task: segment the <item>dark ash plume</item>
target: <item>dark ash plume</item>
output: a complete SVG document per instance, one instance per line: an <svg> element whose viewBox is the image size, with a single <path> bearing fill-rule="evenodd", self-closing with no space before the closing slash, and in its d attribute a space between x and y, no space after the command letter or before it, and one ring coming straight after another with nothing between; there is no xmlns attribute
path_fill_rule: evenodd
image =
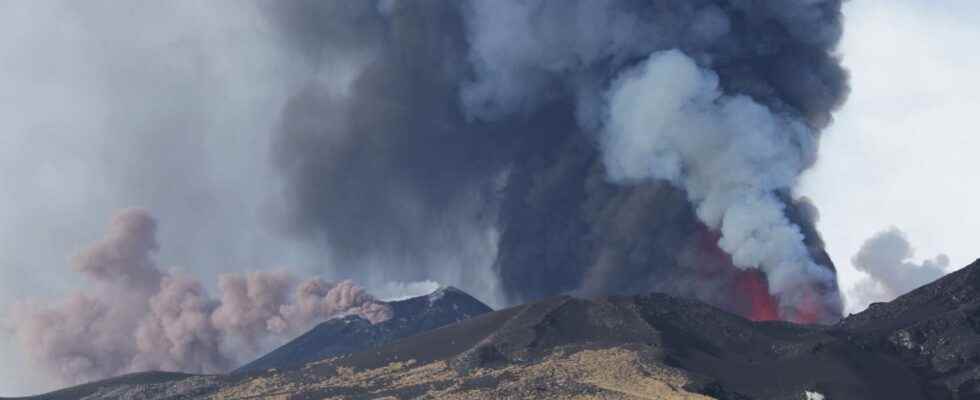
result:
<svg viewBox="0 0 980 400"><path fill-rule="evenodd" d="M222 373L324 320L340 316L356 314L376 323L391 318L391 309L348 281L333 283L314 278L301 282L285 272L256 272L222 275L219 283L220 299L212 299L198 280L183 274L160 270L152 257L156 249L156 222L145 210L129 209L115 215L105 238L81 252L74 260L74 270L85 275L90 285L84 290L52 303L16 303L10 310L9 328L16 335L22 347L41 368L64 384L75 384L132 372L156 370L202 373Z"/></svg>
<svg viewBox="0 0 980 400"><path fill-rule="evenodd" d="M852 264L860 271L865 272L868 276L860 280L850 293L849 299L849 307L854 310L862 310L874 302L891 301L895 298L943 276L950 264L948 255L940 254L931 259L924 260L920 263L912 261L915 253L904 232L894 227L876 234L867 240L852 259Z"/></svg>
<svg viewBox="0 0 980 400"><path fill-rule="evenodd" d="M291 230L328 245L337 265L351 274L381 273L389 279L417 280L431 277L438 255L475 246L471 239L493 233L496 251L493 263L501 292L512 303L563 292L592 294L661 291L695 297L751 317L828 322L840 317L841 302L832 265L812 224L810 207L791 198L799 174L814 163L819 133L848 92L847 76L833 53L842 31L840 0L786 1L703 0L619 1L387 1L345 3L323 2L269 4L267 11L310 63L321 70L286 106L272 152L286 181L287 217ZM689 74L686 87L670 87L676 70ZM461 280L471 279L479 265L458 265ZM637 119L652 113L664 114L654 121Z"/></svg>

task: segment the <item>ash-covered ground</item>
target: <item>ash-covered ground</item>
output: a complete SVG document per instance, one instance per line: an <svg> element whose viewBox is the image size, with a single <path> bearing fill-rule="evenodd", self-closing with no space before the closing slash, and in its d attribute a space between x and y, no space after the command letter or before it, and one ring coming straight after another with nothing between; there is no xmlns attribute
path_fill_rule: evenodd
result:
<svg viewBox="0 0 980 400"><path fill-rule="evenodd" d="M184 399L375 399L453 398L696 399L829 399L976 399L980 391L980 261L887 303L878 303L833 325L802 325L779 321L756 322L696 301L656 294L586 299L562 296L473 317L403 339L366 344L373 347L343 354L337 350L324 358L304 363L267 357L268 369L224 376L199 376L164 373L149 373L126 376L29 398L33 400ZM450 289L405 303L443 302L435 309L475 315L477 302L458 290ZM332 347L331 339L318 343L300 337L306 355ZM405 314L401 324L408 327L434 314Z"/></svg>

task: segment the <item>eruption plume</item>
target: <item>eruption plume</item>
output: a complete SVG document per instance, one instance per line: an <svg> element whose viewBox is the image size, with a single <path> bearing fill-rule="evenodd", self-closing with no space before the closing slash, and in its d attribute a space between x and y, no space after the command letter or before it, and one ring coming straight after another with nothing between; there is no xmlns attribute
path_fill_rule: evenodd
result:
<svg viewBox="0 0 980 400"><path fill-rule="evenodd" d="M603 154L608 175L616 182L630 182L647 179L661 179L683 188L692 203L699 218L706 226L721 233L718 245L730 255L736 268L760 268L767 275L769 292L778 297L782 306L781 315L794 317L801 300L794 297L806 294L806 288L814 284L834 284L835 274L811 260L800 229L789 221L784 212L785 206L775 193L790 190L814 149L812 134L801 122L789 117L776 115L747 96L725 96L719 91L717 74L699 68L693 60L677 50L654 54L634 70L627 71L611 90L606 134L603 138Z"/></svg>
<svg viewBox="0 0 980 400"><path fill-rule="evenodd" d="M9 18L11 85L22 95L6 131L15 132L5 168L25 171L8 180L15 218L9 225L6 263L25 271L60 255L94 224L90 210L107 210L119 203L145 204L180 222L160 231L146 210L128 209L115 216L105 237L70 261L86 285L78 292L51 302L24 302L14 305L0 331L12 331L35 360L67 384L148 369L218 373L321 320L354 313L377 323L392 316L389 308L349 281L302 280L282 271L242 272L238 265L283 260L299 267L323 266L323 276L350 278L373 289L418 291L403 282L451 284L501 307L563 293L593 295L659 292L698 299L753 319L828 323L839 319L842 306L833 265L815 228L816 208L793 192L800 174L815 163L820 134L849 92L847 75L834 52L842 33L841 0L534 0L176 1L133 4L32 2ZM197 272L227 271L212 289L186 273L160 267L155 260L158 233L168 243L168 258L209 266ZM878 276L873 257L861 265L884 287L896 291L906 287ZM38 145L41 134L59 145ZM191 232L178 228L205 220Z"/></svg>
<svg viewBox="0 0 980 400"><path fill-rule="evenodd" d="M703 0L503 0L274 4L266 10L307 59L323 72L291 98L273 140L276 163L286 182L287 221L291 231L327 245L343 270L352 274L383 264L386 277L405 280L430 279L446 249L470 249L487 243L471 239L494 232L492 264L506 302L519 302L563 292L597 294L660 291L697 298L748 316L826 323L840 318L841 302L833 267L814 228L815 209L804 200L791 197L799 175L815 162L819 134L848 93L847 76L833 51L841 35L841 0L781 1ZM481 259L456 267L460 287L474 286Z"/></svg>
<svg viewBox="0 0 980 400"><path fill-rule="evenodd" d="M114 216L106 237L83 251L74 260L73 269L82 274L90 285L84 290L52 303L18 303L11 308L9 324L22 346L39 365L64 384L79 383L137 371L156 370L208 373L223 372L326 319L348 315L358 315L375 323L391 318L391 309L348 281L332 283L315 278L301 281L283 272L256 272L222 275L219 284L220 298L212 299L200 282L188 276L158 269L152 254L157 250L156 221L143 209L127 209Z"/></svg>

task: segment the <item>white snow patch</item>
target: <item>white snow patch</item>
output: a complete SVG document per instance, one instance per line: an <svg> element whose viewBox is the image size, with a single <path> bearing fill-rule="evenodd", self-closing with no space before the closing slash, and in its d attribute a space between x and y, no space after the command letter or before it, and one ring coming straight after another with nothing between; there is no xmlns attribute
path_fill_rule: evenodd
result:
<svg viewBox="0 0 980 400"><path fill-rule="evenodd" d="M386 302L397 301L427 295L439 290L442 286L439 282L428 280L423 281L409 282L400 282L394 281L386 283L380 287L373 289L372 293L378 298Z"/></svg>
<svg viewBox="0 0 980 400"><path fill-rule="evenodd" d="M430 304L437 302L443 298L446 293L459 290L451 286L442 286L428 295L428 299Z"/></svg>
<svg viewBox="0 0 980 400"><path fill-rule="evenodd" d="M825 400L825 396L822 394L818 392L812 391L806 391L805 394L805 400Z"/></svg>

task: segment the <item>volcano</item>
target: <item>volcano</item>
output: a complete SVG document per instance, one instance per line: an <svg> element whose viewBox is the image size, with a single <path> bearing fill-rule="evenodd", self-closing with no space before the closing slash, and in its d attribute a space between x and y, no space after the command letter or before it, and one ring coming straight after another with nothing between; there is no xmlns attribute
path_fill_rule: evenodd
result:
<svg viewBox="0 0 980 400"><path fill-rule="evenodd" d="M657 294L587 298L560 296L494 312L479 313L485 306L456 289L444 289L432 295L397 303L393 326L413 327L400 332L437 325L418 321L444 321L447 314L462 321L396 340L398 329L382 325L372 328L375 335L344 352L337 344L354 336L337 335L338 327L360 323L347 319L328 322L233 374L221 376L199 376L159 372L130 375L30 398L34 400L89 399L206 399L259 398L319 399L418 398L479 399L483 398L746 399L980 399L980 259L969 266L889 302L876 304L833 325L796 324L783 321L754 321L696 301Z"/></svg>
<svg viewBox="0 0 980 400"><path fill-rule="evenodd" d="M308 332L256 360L241 367L232 373L237 374L284 368L303 364L321 359L375 347L407 337L428 331L492 311L488 306L462 291L453 287L444 287L428 295L388 303L393 313L392 318L379 324L373 324L362 318L355 316L329 320L318 325Z"/></svg>

